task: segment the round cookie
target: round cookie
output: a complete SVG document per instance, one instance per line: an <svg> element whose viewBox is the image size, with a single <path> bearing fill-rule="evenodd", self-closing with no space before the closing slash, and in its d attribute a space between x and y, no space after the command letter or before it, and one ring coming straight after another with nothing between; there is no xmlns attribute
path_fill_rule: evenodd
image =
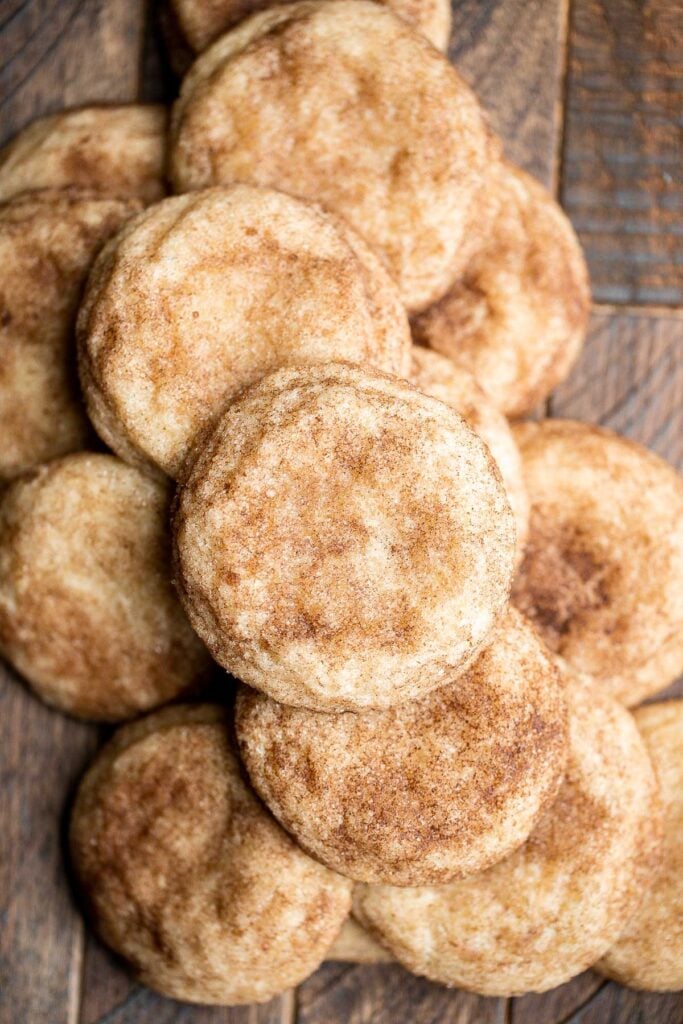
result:
<svg viewBox="0 0 683 1024"><path fill-rule="evenodd" d="M510 611L492 641L466 674L419 700L386 710L333 715L289 707L245 687L238 695L236 729L241 756L256 790L278 820L310 854L333 869L356 880L404 886L435 885L479 872L505 857L524 842L543 811L557 795L566 762L566 713L558 673L540 640L518 613Z"/></svg>
<svg viewBox="0 0 683 1024"><path fill-rule="evenodd" d="M167 996L191 1002L227 1005L265 1001L302 981L320 964L350 910L350 883L307 857L275 822L244 783L229 738L229 724L224 709L205 706L170 708L123 728L97 758L82 780L71 816L70 835L71 860L94 925L105 942L130 963L140 981Z"/></svg>
<svg viewBox="0 0 683 1024"><path fill-rule="evenodd" d="M518 559L522 558L528 532L529 503L523 478L521 457L507 420L468 370L435 352L419 346L413 346L410 380L419 390L452 406L486 443L500 471L515 519L517 531L517 545Z"/></svg>
<svg viewBox="0 0 683 1024"><path fill-rule="evenodd" d="M354 914L409 970L446 984L488 995L511 996L554 988L592 965L614 942L641 901L658 862L661 833L660 805L654 772L631 715L586 679L567 680L566 694L569 711L569 766L559 796L520 849L482 874L444 886L411 888L359 885L354 889Z"/></svg>
<svg viewBox="0 0 683 1024"><path fill-rule="evenodd" d="M570 222L548 192L530 176L505 161L489 170L488 213L484 215L479 244L466 267L454 266L451 287L442 298L413 321L414 338L457 361L470 370L505 415L516 417L533 410L568 374L583 344L590 305L590 288L583 254Z"/></svg>
<svg viewBox="0 0 683 1024"><path fill-rule="evenodd" d="M0 482L49 459L84 447L91 432L78 392L72 332L80 295L90 266L102 244L140 208L136 201L107 198L92 192L71 189L28 192L0 206L0 260L3 270L0 285Z"/></svg>
<svg viewBox="0 0 683 1024"><path fill-rule="evenodd" d="M572 421L548 420L520 425L513 430L521 452L527 489L531 505L530 530L525 557L512 592L516 605L532 619L549 646L579 670L591 674L606 691L630 706L667 686L683 672L683 478L657 455L607 430Z"/></svg>
<svg viewBox="0 0 683 1024"><path fill-rule="evenodd" d="M198 684L212 665L204 645L190 628L170 581L170 546L167 523L169 496L166 488L111 455L81 453L64 457L19 477L4 490L0 499L0 651L46 702L73 715L106 721L121 720L168 701Z"/></svg>
<svg viewBox="0 0 683 1024"><path fill-rule="evenodd" d="M497 469L485 445L454 411L402 381L348 364L281 369L249 390L231 406L199 451L176 501L175 544L178 585L191 621L218 661L244 681L281 702L321 710L353 710L386 707L423 696L464 670L481 649L506 604L514 560L514 522Z"/></svg>
<svg viewBox="0 0 683 1024"><path fill-rule="evenodd" d="M315 201L346 219L382 258L410 310L421 309L438 299L467 264L478 207L491 161L498 158L499 146L487 127L476 98L445 58L385 7L370 0L303 0L257 13L220 39L197 60L186 77L174 110L169 168L176 192L241 181L269 186Z"/></svg>
<svg viewBox="0 0 683 1024"><path fill-rule="evenodd" d="M167 112L161 105L98 105L63 111L38 119L22 130L0 153L0 200L5 200L25 190L74 186L94 190L121 197L135 197L146 203L159 199L165 193L164 171Z"/></svg>
<svg viewBox="0 0 683 1024"><path fill-rule="evenodd" d="M599 972L636 989L663 991L683 989L683 700L671 700L639 708L634 714L637 725L652 760L660 784L664 813L664 834L662 862L651 889L613 947L597 965Z"/></svg>
<svg viewBox="0 0 683 1024"><path fill-rule="evenodd" d="M92 273L78 321L80 375L90 415L103 440L128 461L143 466L152 465L177 478L191 445L242 389L283 364L347 359L401 374L409 366L410 330L397 290L367 246L346 225L311 206L272 190L239 185L166 199L138 217L103 251Z"/></svg>
<svg viewBox="0 0 683 1024"><path fill-rule="evenodd" d="M169 11L166 16L172 21L170 36L172 56L180 42L191 53L200 53L226 31L248 16L269 6L268 0L168 0ZM451 10L449 0L383 0L390 9L428 39L438 49L446 51L449 42L451 23Z"/></svg>

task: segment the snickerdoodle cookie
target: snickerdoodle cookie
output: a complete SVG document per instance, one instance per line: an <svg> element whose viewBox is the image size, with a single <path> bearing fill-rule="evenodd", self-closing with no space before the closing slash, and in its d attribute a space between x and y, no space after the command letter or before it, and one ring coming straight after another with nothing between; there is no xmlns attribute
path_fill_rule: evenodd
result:
<svg viewBox="0 0 683 1024"><path fill-rule="evenodd" d="M220 39L198 59L186 77L174 110L169 171L177 192L242 181L275 187L319 203L344 217L382 257L408 308L418 311L439 298L468 263L480 200L491 161L498 158L499 145L488 129L475 96L444 57L387 8L370 0L303 0L257 13Z"/></svg>
<svg viewBox="0 0 683 1024"><path fill-rule="evenodd" d="M167 199L144 212L104 249L92 273L78 322L80 373L89 412L102 438L125 459L139 465L152 464L177 478L191 444L243 388L284 364L347 359L397 373L408 372L411 333L397 290L365 243L337 218L330 218L318 208L273 190L238 184Z"/></svg>
<svg viewBox="0 0 683 1024"><path fill-rule="evenodd" d="M222 708L203 705L168 709L121 729L95 761L81 783L71 817L70 844L73 867L96 930L115 951L129 961L140 981L166 995L189 1002L224 1004L263 1002L300 982L320 964L350 910L350 883L311 859L296 846L245 785L229 741L229 724Z"/></svg>
<svg viewBox="0 0 683 1024"><path fill-rule="evenodd" d="M590 304L588 276L582 252L571 225L558 204L540 184L519 169L505 162L492 166L478 245L466 267L453 267L452 285L443 297L414 320L413 328L416 339L467 366L503 412L517 417L535 408L568 374L583 344Z"/></svg>
<svg viewBox="0 0 683 1024"><path fill-rule="evenodd" d="M419 390L452 406L486 443L500 471L516 522L518 559L522 557L528 532L529 504L523 477L521 457L507 420L468 370L444 356L420 346L413 346L410 380Z"/></svg>
<svg viewBox="0 0 683 1024"><path fill-rule="evenodd" d="M660 804L654 772L631 715L588 680L568 680L566 691L569 713L569 764L566 778L557 799L519 850L484 873L440 887L402 888L359 884L354 889L354 913L409 970L437 981L484 994L507 996L555 988L594 963L614 943L647 891L658 862L661 834Z"/></svg>
<svg viewBox="0 0 683 1024"><path fill-rule="evenodd" d="M535 623L549 646L579 670L591 674L606 691L631 706L668 685L683 671L683 478L656 454L607 430L572 421L548 420L520 425L514 431L522 455L525 480L531 504L530 530L526 553L514 590L514 601Z"/></svg>
<svg viewBox="0 0 683 1024"><path fill-rule="evenodd" d="M598 963L597 969L620 982L638 989L655 990L683 990L683 700L672 700L643 707L634 712L636 723L650 755L660 784L664 817L664 832L662 861L651 888L640 907L605 958Z"/></svg>
<svg viewBox="0 0 683 1024"><path fill-rule="evenodd" d="M218 661L241 679L283 703L331 711L388 707L426 694L461 673L478 654L506 604L515 555L514 521L498 471L485 445L452 408L422 394L406 382L346 363L281 369L247 391L230 408L201 447L176 500L175 539L178 582L190 619Z"/></svg>
<svg viewBox="0 0 683 1024"><path fill-rule="evenodd" d="M268 0L168 0L170 17L173 21L173 37L176 33L191 53L200 53L228 29L233 27L247 16L272 5ZM438 49L445 51L448 45L451 25L451 10L449 0L381 0L396 14L425 36Z"/></svg>
<svg viewBox="0 0 683 1024"><path fill-rule="evenodd" d="M81 187L120 197L136 197L147 203L160 198L165 190L163 182L167 112L161 105L131 105L91 106L54 113L35 121L25 128L0 152L0 199L4 200L23 191L41 188Z"/></svg>
<svg viewBox="0 0 683 1024"><path fill-rule="evenodd" d="M0 263L3 267L0 282L0 482L46 460L84 447L91 431L78 392L73 332L77 306L88 271L101 245L139 209L138 202L104 197L95 193L72 190L43 190L25 194L0 205Z"/></svg>
<svg viewBox="0 0 683 1024"><path fill-rule="evenodd" d="M536 634L517 612L510 611L492 642L464 675L419 700L386 710L334 715L283 705L244 687L237 699L236 728L240 751L253 785L272 812L303 848L328 866L356 880L401 885L435 885L479 872L502 859L524 842L544 809L555 797L564 772L566 756L566 715L557 669Z"/></svg>
<svg viewBox="0 0 683 1024"><path fill-rule="evenodd" d="M16 479L2 493L0 500L0 651L45 701L73 715L102 720L121 720L165 702L198 683L211 666L210 656L188 623L170 581L170 546L167 523L169 497L166 488L111 455L80 453L51 462Z"/></svg>

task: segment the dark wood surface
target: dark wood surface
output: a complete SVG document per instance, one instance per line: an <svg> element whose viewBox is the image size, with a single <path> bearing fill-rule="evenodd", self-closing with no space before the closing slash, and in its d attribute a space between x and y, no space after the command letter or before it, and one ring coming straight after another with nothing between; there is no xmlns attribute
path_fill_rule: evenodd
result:
<svg viewBox="0 0 683 1024"><path fill-rule="evenodd" d="M143 42L146 11L144 3L125 0L5 0L0 6L0 143L37 116L69 105L98 100L124 101L137 98L141 68L140 54Z"/></svg>
<svg viewBox="0 0 683 1024"><path fill-rule="evenodd" d="M598 421L646 443L683 469L683 311L681 290L680 247L683 230L680 170L671 159L681 141L681 0L573 0L570 11L566 0L454 0L453 59L481 96L512 157L560 193L588 249L596 298L607 305L596 306L585 351L571 378L557 391L550 405L551 414ZM139 987L86 929L72 899L63 862L63 815L75 780L102 737L96 728L69 720L44 708L0 665L0 1024L317 1024L672 1024L683 1023L683 996L634 994L589 972L551 993L512 1000L485 999L432 985L392 965L370 967L328 963L296 991L261 1008L209 1009L182 1006ZM0 139L4 139L40 113L91 100L169 97L172 87L158 42L155 15L135 0L0 0Z"/></svg>
<svg viewBox="0 0 683 1024"><path fill-rule="evenodd" d="M560 145L566 48L566 0L454 0L453 5L453 22L449 55L465 78L474 88L489 113L493 127L505 141L507 155L550 187L556 186Z"/></svg>
<svg viewBox="0 0 683 1024"><path fill-rule="evenodd" d="M594 296L599 302L683 305L683 179L681 172L683 145L683 98L681 92L681 68L683 60L683 3L679 0L576 0L572 3L562 184L562 199L580 234L591 267Z"/></svg>

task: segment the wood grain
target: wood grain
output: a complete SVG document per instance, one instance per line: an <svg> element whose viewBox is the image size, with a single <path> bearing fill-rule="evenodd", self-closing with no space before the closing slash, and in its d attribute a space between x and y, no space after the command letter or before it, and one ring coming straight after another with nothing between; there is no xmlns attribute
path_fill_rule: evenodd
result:
<svg viewBox="0 0 683 1024"><path fill-rule="evenodd" d="M680 306L683 302L683 232L680 227L683 208L681 78L683 74L683 4L678 0L574 0L572 7L563 172L562 200L586 248L596 301L604 303L642 303Z"/></svg>
<svg viewBox="0 0 683 1024"><path fill-rule="evenodd" d="M533 994L511 1000L511 1011L509 1024L565 1024L581 1012L581 1008L588 1005L602 986L606 984L605 980L592 971L587 971L563 985L542 994Z"/></svg>
<svg viewBox="0 0 683 1024"><path fill-rule="evenodd" d="M0 819L4 825L0 853L0 1021L15 1024L78 1024L85 929L66 880L63 851L64 809L71 789L97 744L98 730L53 712L41 704L0 663ZM0 139L5 139L39 114L96 99L129 100L137 96L143 7L137 0L62 0L58 5L47 0L25 0L2 8L0 84Z"/></svg>
<svg viewBox="0 0 683 1024"><path fill-rule="evenodd" d="M557 1024L680 1024L683 1019L683 993L646 993L631 991L612 982L605 982L589 1001L567 1019Z"/></svg>
<svg viewBox="0 0 683 1024"><path fill-rule="evenodd" d="M139 99L150 102L169 102L176 98L179 86L179 79L171 69L161 24L162 2L148 4L141 59Z"/></svg>
<svg viewBox="0 0 683 1024"><path fill-rule="evenodd" d="M506 1001L480 997L450 990L411 975L396 965L363 966L331 964L323 966L311 980L299 988L297 1024L399 1024L496 1024L506 1024Z"/></svg>
<svg viewBox="0 0 683 1024"><path fill-rule="evenodd" d="M79 1014L75 1024L100 1024L104 1020L109 1024L197 1024L295 1024L295 994L291 992L263 1006L231 1008L189 1006L160 996L135 983L126 967L91 933L86 933L82 979L82 995Z"/></svg>
<svg viewBox="0 0 683 1024"><path fill-rule="evenodd" d="M123 1024L191 1024L295 1024L295 1001L294 992L263 1006L251 1006L227 1008L189 1005L163 998L141 986L131 985L125 995L101 1015L82 1017L82 1021L90 1024Z"/></svg>
<svg viewBox="0 0 683 1024"><path fill-rule="evenodd" d="M566 0L454 0L450 56L458 68L474 88L490 115L493 126L504 140L508 156L554 190L560 137L567 15Z"/></svg>
<svg viewBox="0 0 683 1024"><path fill-rule="evenodd" d="M46 1022L50 1024L76 1024L83 942L83 924L66 883L63 856L63 809L73 785L96 745L98 731L51 712L28 693L15 677L0 663L0 820L3 824L0 845L0 1018L3 1024L18 1022Z"/></svg>
<svg viewBox="0 0 683 1024"><path fill-rule="evenodd" d="M30 695L9 671L0 666L0 768L3 782L0 809L3 831L0 861L0 1018L4 1022L48 1022L52 1024L74 1024L78 1022L84 937L83 920L74 905L65 875L62 844L64 807L74 782L97 744L98 730L51 712ZM143 9L140 3L112 0L107 2L26 0L3 9L0 78L0 140L6 139L30 120L51 110L96 99L131 99L136 97Z"/></svg>
<svg viewBox="0 0 683 1024"><path fill-rule="evenodd" d="M593 313L583 354L570 377L553 395L550 405L552 415L596 422L647 445L683 471L683 311L663 311L656 313L636 309L620 310L597 308Z"/></svg>
<svg viewBox="0 0 683 1024"><path fill-rule="evenodd" d="M125 101L137 97L145 10L142 0L28 0L12 5L0 28L2 43L0 62L0 144L38 115L73 105L96 100Z"/></svg>

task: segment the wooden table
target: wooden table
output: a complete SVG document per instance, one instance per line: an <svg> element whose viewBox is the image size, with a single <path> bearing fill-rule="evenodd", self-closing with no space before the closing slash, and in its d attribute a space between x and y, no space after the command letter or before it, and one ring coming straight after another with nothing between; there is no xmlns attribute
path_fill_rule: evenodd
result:
<svg viewBox="0 0 683 1024"><path fill-rule="evenodd" d="M549 413L600 422L649 445L683 470L683 210L681 103L683 8L680 0L571 0L512 0L455 0L451 55L481 96L512 157L549 185L563 202L583 240L591 266L595 304L586 351L571 378L551 399ZM77 777L102 738L97 728L69 720L44 708L0 665L0 1024L374 1024L682 1024L683 994L649 995L632 993L589 972L549 994L512 1000L483 998L447 990L411 976L397 966L364 967L328 963L296 991L261 1007L230 1009L192 1008L161 998L135 984L86 929L71 897L63 857L63 812ZM38 114L85 101L171 97L174 86L163 66L154 16L137 0L0 0L0 134L5 139Z"/></svg>

